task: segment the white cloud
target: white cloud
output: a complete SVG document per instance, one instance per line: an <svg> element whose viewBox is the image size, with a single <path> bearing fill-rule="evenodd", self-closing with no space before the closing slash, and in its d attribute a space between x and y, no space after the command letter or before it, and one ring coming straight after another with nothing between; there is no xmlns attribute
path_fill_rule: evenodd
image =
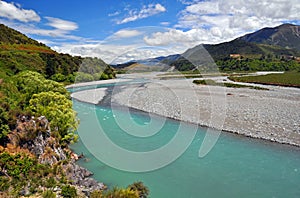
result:
<svg viewBox="0 0 300 198"><path fill-rule="evenodd" d="M166 8L160 4L150 4L147 6L143 6L143 7L140 11L134 10L130 10L129 12L129 16L128 16L121 20L117 21L117 24L122 24L138 20L140 19L149 17L166 11Z"/></svg>
<svg viewBox="0 0 300 198"><path fill-rule="evenodd" d="M4 24L10 27L23 33L23 34L30 35L37 35L39 36L52 37L47 39L48 41L52 39L74 40L78 41L81 40L87 40L83 38L76 36L70 34L70 31L63 30L59 29L43 29L36 26L36 24L26 23L20 23L6 20L0 19L0 23Z"/></svg>
<svg viewBox="0 0 300 198"><path fill-rule="evenodd" d="M23 22L38 22L40 21L40 17L39 16L35 11L31 10L22 9L19 5L12 3L14 2L8 3L4 1L0 1L0 17L3 17L12 20L17 20Z"/></svg>
<svg viewBox="0 0 300 198"><path fill-rule="evenodd" d="M158 32L154 33L150 36L145 36L144 39L145 43L152 46L164 46L166 45L181 46L186 49L186 48L195 46L196 45L203 43L217 43L221 41L222 41L222 37L223 35L221 30L217 28L215 28L211 30L205 29L193 29L186 31L179 30L175 29L170 29L169 31L163 32Z"/></svg>
<svg viewBox="0 0 300 198"><path fill-rule="evenodd" d="M117 45L104 44L100 43L96 44L79 44L81 43L75 44L70 44L66 43L64 44L51 47L58 52L68 53L74 55L78 55L87 57L98 57L102 59L107 63L115 62L113 61L120 58L119 57L136 48L138 47L134 45L127 45L123 46Z"/></svg>
<svg viewBox="0 0 300 198"><path fill-rule="evenodd" d="M157 57L160 56L166 56L172 54L183 53L185 49L166 48L154 47L156 48L144 47L141 45L113 45L105 43L99 44L64 44L57 46L51 48L59 52L73 54L71 55L76 55L92 57L96 57L100 58L109 64L115 64L127 62L133 60L139 60Z"/></svg>
<svg viewBox="0 0 300 198"><path fill-rule="evenodd" d="M164 26L169 26L170 24L170 22L161 22L160 24Z"/></svg>
<svg viewBox="0 0 300 198"><path fill-rule="evenodd" d="M177 0L183 4L188 5L190 5L194 3L200 1L198 0Z"/></svg>
<svg viewBox="0 0 300 198"><path fill-rule="evenodd" d="M174 43L180 44L184 46L192 47L198 44L205 43L213 44L231 40L246 33L253 32L264 27L273 27L288 21L296 21L300 24L300 7L299 0L292 0L288 1L284 0L263 0L259 1L247 0L218 0L196 1L198 0L184 1L180 1L186 5L188 5L179 14L179 18L178 23L173 27L175 28L168 31L161 31L154 33L150 36L145 36L144 41L149 45L157 46Z"/></svg>
<svg viewBox="0 0 300 198"><path fill-rule="evenodd" d="M245 31L253 31L263 27L271 25L272 26L276 25L280 22L296 20L300 21L300 9L299 0L263 0L259 1L247 0L213 0L209 1L204 1L195 3L186 7L180 14L179 22L176 27L189 28L200 28L205 25L208 26L214 26L226 28L238 28Z"/></svg>
<svg viewBox="0 0 300 198"><path fill-rule="evenodd" d="M114 33L112 37L115 38L128 38L137 36L142 34L144 32L141 32L137 30L131 30L125 29L123 30L119 30L118 32Z"/></svg>
<svg viewBox="0 0 300 198"><path fill-rule="evenodd" d="M58 18L49 17L45 17L49 22L46 24L57 29L65 31L70 31L78 29L78 25L75 22L63 20Z"/></svg>
<svg viewBox="0 0 300 198"><path fill-rule="evenodd" d="M117 11L113 13L109 13L108 16L111 17L119 15L120 13L121 12Z"/></svg>

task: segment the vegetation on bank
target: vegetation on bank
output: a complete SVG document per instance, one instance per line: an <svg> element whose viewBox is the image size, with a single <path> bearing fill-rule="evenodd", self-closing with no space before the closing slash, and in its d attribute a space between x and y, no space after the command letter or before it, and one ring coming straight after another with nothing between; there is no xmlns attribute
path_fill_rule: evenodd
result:
<svg viewBox="0 0 300 198"><path fill-rule="evenodd" d="M0 24L0 140L0 197L17 197L34 195L40 197L55 197L59 195L66 197L75 197L82 196L82 192L73 183L66 168L71 162L72 153L68 148L69 144L76 141L78 137L75 133L79 123L75 112L72 107L72 103L69 92L63 86L70 83L115 78L115 70L98 58L85 58L58 53L41 43L29 38L21 33ZM127 197L128 190L135 197L147 197L149 190L141 184L148 191L145 195L139 188L121 188L99 191L102 197Z"/></svg>
<svg viewBox="0 0 300 198"><path fill-rule="evenodd" d="M240 77L234 76L229 77L229 79L238 82L243 82L254 83L270 85L288 86L293 87L300 87L300 72L284 72L286 73L278 74L271 74L256 76L244 76Z"/></svg>
<svg viewBox="0 0 300 198"><path fill-rule="evenodd" d="M35 130L38 128L38 123L35 124L36 128L24 124L25 128L16 128L22 117L43 116L48 116L51 128L51 135L54 141L59 142L62 147L66 147L71 141L76 141L77 137L74 133L78 125L76 114L72 108L72 104L70 100L69 94L62 84L46 79L39 73L30 71L25 71L1 81L0 86L0 146L0 170L1 174L0 179L0 184L1 192L5 192L9 195L18 197L22 191L28 187L28 191L33 194L39 191L39 186L50 188L50 184L56 185L57 184L62 185L68 183L59 163L53 166L46 164L39 163L35 155L31 153L28 149L23 148L23 145L30 144L40 134L46 133L42 130ZM50 149L48 155L55 155Z"/></svg>
<svg viewBox="0 0 300 198"><path fill-rule="evenodd" d="M269 90L269 89L256 86L245 85L230 83L223 82L225 83L220 83L210 79L206 79L208 80L194 80L193 83L200 85L207 85L218 86L222 86L232 88L247 88L259 90Z"/></svg>
<svg viewBox="0 0 300 198"><path fill-rule="evenodd" d="M80 192L72 185L72 181L68 180L66 171L62 166L70 162L70 154L68 154L68 145L78 139L75 133L79 123L76 117L76 112L73 110L69 92L65 88L63 84L47 79L41 74L31 71L23 71L12 77L0 81L0 176L0 190L3 196L19 197L23 194L29 195L38 194L44 197L55 197L56 193L52 192L54 187L62 189L58 193L64 197L76 197ZM47 160L52 158L57 155L52 149L60 147L67 150L67 159L59 161L53 164L45 163L41 163L35 154L28 150L28 145L33 144L38 135L47 136L51 135L47 141L52 142L49 146L46 147L42 158ZM132 184L126 188L115 188L111 190L96 191L92 193L93 197L132 197L136 198L143 197L147 197L149 190L141 182ZM40 127L46 125L30 119L28 123L21 120L25 117L30 118L44 116L48 119L51 133L47 132L46 128Z"/></svg>
<svg viewBox="0 0 300 198"><path fill-rule="evenodd" d="M134 182L133 184L129 185L125 188L121 188L115 187L113 189L106 191L96 191L92 192L90 198L147 198L149 194L149 189L141 182Z"/></svg>

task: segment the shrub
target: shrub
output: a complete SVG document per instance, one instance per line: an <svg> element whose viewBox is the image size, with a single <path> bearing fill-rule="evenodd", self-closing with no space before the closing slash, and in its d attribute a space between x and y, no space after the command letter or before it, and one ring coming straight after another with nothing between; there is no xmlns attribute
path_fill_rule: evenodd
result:
<svg viewBox="0 0 300 198"><path fill-rule="evenodd" d="M46 190L42 195L43 198L56 198L56 194L50 190Z"/></svg>
<svg viewBox="0 0 300 198"><path fill-rule="evenodd" d="M8 190L9 186L10 187L9 181L10 180L4 177L0 177L0 191L3 192L7 190Z"/></svg>
<svg viewBox="0 0 300 198"><path fill-rule="evenodd" d="M93 81L94 79L94 77L90 74L81 72L77 72L76 75L75 81L78 82L86 82Z"/></svg>
<svg viewBox="0 0 300 198"><path fill-rule="evenodd" d="M93 191L90 195L90 198L104 198L103 193L102 195L102 191L98 190L95 190L97 191Z"/></svg>
<svg viewBox="0 0 300 198"><path fill-rule="evenodd" d="M61 195L65 198L75 198L77 196L77 192L75 188L75 187L68 185L66 185L62 187Z"/></svg>
<svg viewBox="0 0 300 198"><path fill-rule="evenodd" d="M137 191L139 195L140 198L147 198L147 197L149 194L149 189L142 183L144 182L136 182L128 186L129 189L135 191Z"/></svg>
<svg viewBox="0 0 300 198"><path fill-rule="evenodd" d="M66 76L60 73L59 73L52 75L50 78L50 79L55 81L58 82L64 82L66 80Z"/></svg>

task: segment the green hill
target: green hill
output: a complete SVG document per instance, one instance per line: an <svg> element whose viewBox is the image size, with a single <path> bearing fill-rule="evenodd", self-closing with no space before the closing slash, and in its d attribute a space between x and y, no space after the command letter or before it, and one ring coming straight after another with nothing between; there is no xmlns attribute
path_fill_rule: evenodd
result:
<svg viewBox="0 0 300 198"><path fill-rule="evenodd" d="M46 47L45 45L36 41L17 31L6 26L2 24L0 24L0 43L3 44L31 44L33 45Z"/></svg>
<svg viewBox="0 0 300 198"><path fill-rule="evenodd" d="M72 56L68 54L58 53L45 45L28 37L21 33L2 24L0 24L0 78L6 78L25 70L37 71L42 74L47 78L53 78L53 80L74 82L77 73L84 64L90 61L91 58L84 58L77 56ZM96 58L93 58L93 64L89 64L90 67L95 68L88 74L93 75L95 70L100 73L103 72L107 75L101 79L113 78L115 75L112 68L100 59ZM88 79L90 80L98 80L100 79L99 75ZM60 78L56 78L58 74Z"/></svg>

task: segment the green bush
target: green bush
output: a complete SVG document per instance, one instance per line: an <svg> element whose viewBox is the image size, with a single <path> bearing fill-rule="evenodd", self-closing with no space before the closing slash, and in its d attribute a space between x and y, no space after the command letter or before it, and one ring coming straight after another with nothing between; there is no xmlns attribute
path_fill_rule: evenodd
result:
<svg viewBox="0 0 300 198"><path fill-rule="evenodd" d="M50 188L51 188L55 187L57 183L55 179L52 177L51 177L46 180L45 187Z"/></svg>
<svg viewBox="0 0 300 198"><path fill-rule="evenodd" d="M90 197L91 198L104 198L104 194L103 196L102 191L98 190L91 192Z"/></svg>
<svg viewBox="0 0 300 198"><path fill-rule="evenodd" d="M76 114L72 107L72 101L67 98L63 95L59 93L50 91L51 92L44 92L37 94L33 95L29 102L30 106L29 107L32 112L38 116L43 115L47 117L51 124L51 128L53 132L58 131L62 141L69 143L72 141L76 141L77 137L74 133L78 126L78 121L76 118Z"/></svg>
<svg viewBox="0 0 300 198"><path fill-rule="evenodd" d="M109 79L109 75L108 75L104 73L103 72L100 78L100 80L105 80Z"/></svg>
<svg viewBox="0 0 300 198"><path fill-rule="evenodd" d="M66 76L60 73L59 73L52 75L50 78L50 79L55 81L58 82L64 82L66 80Z"/></svg>
<svg viewBox="0 0 300 198"><path fill-rule="evenodd" d="M9 189L10 185L9 183L9 179L6 178L2 176L0 178L0 191L3 192Z"/></svg>
<svg viewBox="0 0 300 198"><path fill-rule="evenodd" d="M75 78L76 78L75 74L69 74L68 76L67 74L66 81L66 82L73 83L75 82Z"/></svg>
<svg viewBox="0 0 300 198"><path fill-rule="evenodd" d="M42 195L43 198L56 198L56 194L50 190L46 190Z"/></svg>
<svg viewBox="0 0 300 198"><path fill-rule="evenodd" d="M75 187L68 185L66 185L62 187L61 195L65 198L73 198L77 197L77 192L75 188Z"/></svg>
<svg viewBox="0 0 300 198"><path fill-rule="evenodd" d="M139 198L147 198L149 194L149 189L142 183L144 182L135 182L127 187L130 188L128 189L135 191L137 191L139 195Z"/></svg>
<svg viewBox="0 0 300 198"><path fill-rule="evenodd" d="M90 74L81 72L77 72L76 75L75 82L89 82L94 80L94 77Z"/></svg>

